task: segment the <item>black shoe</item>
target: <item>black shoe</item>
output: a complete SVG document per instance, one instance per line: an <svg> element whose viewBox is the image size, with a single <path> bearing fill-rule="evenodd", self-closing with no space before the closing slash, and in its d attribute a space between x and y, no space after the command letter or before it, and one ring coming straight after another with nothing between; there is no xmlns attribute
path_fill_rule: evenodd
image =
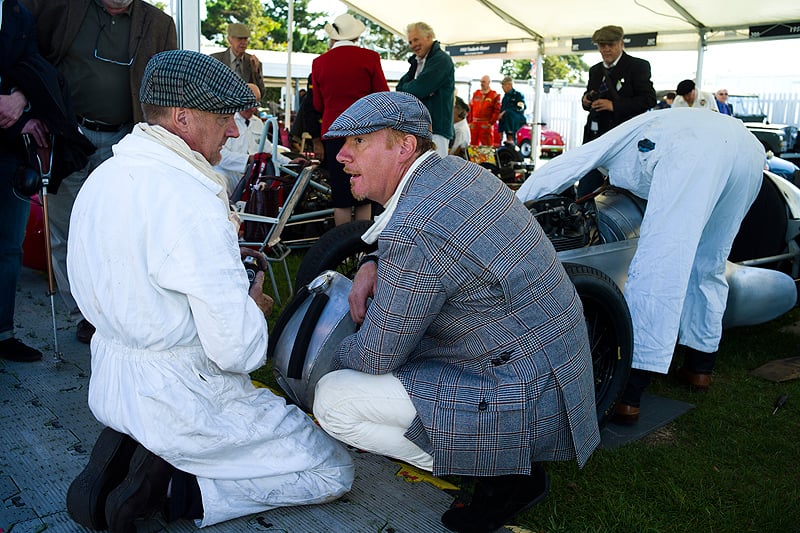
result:
<svg viewBox="0 0 800 533"><path fill-rule="evenodd" d="M106 519L110 533L135 533L136 529L134 521L140 518L150 517L165 506L168 485L174 469L170 464L139 445L136 449L131 459L128 473L123 482L109 494L106 504Z"/></svg>
<svg viewBox="0 0 800 533"><path fill-rule="evenodd" d="M76 336L78 341L85 344L89 344L93 335L95 332L95 328L87 319L83 319L77 324Z"/></svg>
<svg viewBox="0 0 800 533"><path fill-rule="evenodd" d="M550 477L541 465L535 464L530 475L513 475L483 478L479 478L475 488L475 493L469 505L450 509L442 515L441 521L447 529L460 533L489 533L500 528L515 515L539 503L545 499L550 489Z"/></svg>
<svg viewBox="0 0 800 533"><path fill-rule="evenodd" d="M12 361L21 362L32 362L40 360L43 357L40 351L26 345L16 338L10 338L0 342L0 358Z"/></svg>
<svg viewBox="0 0 800 533"><path fill-rule="evenodd" d="M133 439L110 428L105 428L98 438L92 451L89 463L70 485L67 494L67 509L74 522L99 531L106 528L105 507L106 500L110 492L123 481L128 472L129 464L137 444Z"/></svg>

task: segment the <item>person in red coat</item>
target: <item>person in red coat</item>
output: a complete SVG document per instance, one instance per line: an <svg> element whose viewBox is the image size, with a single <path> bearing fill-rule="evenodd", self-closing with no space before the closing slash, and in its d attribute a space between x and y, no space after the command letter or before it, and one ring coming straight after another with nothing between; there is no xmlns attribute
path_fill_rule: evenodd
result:
<svg viewBox="0 0 800 533"><path fill-rule="evenodd" d="M501 96L490 87L491 78L487 75L481 78L480 83L481 87L473 93L472 99L470 105L470 112L468 118L471 134L471 144L492 146L494 144L493 135L493 126L497 123L501 107Z"/></svg>
<svg viewBox="0 0 800 533"><path fill-rule="evenodd" d="M334 120L353 103L362 97L375 92L389 91L378 53L358 46L355 42L365 29L365 25L350 14L339 15L332 23L326 24L324 29L331 39L330 49L312 62L313 100L314 108L322 114L321 133L323 137ZM356 220L371 219L371 205L367 199L355 199L350 191L349 175L344 171L344 165L336 161L336 157L344 142L342 138L323 140L325 151L323 166L328 170L336 226L350 221L354 215Z"/></svg>

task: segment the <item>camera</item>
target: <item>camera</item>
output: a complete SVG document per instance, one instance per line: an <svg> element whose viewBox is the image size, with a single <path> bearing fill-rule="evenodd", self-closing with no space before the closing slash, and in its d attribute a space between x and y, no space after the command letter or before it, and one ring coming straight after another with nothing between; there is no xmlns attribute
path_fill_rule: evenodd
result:
<svg viewBox="0 0 800 533"><path fill-rule="evenodd" d="M592 102L600 98L600 94L599 92L595 90L590 90L586 95L587 100L591 102Z"/></svg>
<svg viewBox="0 0 800 533"><path fill-rule="evenodd" d="M242 260L251 288L256 278L257 273L263 270L259 267L257 259L251 256L245 256Z"/></svg>

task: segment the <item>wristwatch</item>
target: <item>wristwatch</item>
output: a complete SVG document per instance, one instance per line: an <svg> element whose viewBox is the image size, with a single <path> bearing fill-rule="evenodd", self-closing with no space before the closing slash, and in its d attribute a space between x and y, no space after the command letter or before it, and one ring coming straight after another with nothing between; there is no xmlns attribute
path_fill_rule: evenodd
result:
<svg viewBox="0 0 800 533"><path fill-rule="evenodd" d="M374 254L367 254L362 257L359 261L357 266L357 270L358 270L364 265L369 262L374 262L377 266L378 260L378 256Z"/></svg>

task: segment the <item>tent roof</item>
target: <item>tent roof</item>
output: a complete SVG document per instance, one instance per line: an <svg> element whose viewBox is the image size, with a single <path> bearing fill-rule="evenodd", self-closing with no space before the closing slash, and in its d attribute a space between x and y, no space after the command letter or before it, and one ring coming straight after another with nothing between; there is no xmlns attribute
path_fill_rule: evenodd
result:
<svg viewBox="0 0 800 533"><path fill-rule="evenodd" d="M748 26L800 21L800 3L796 0L773 0L765 1L743 0L610 0L603 2L584 0L562 0L547 2L536 0L460 0L454 1L406 0L400 5L384 0L341 0L352 10L365 16L401 37L405 37L407 23L423 20L432 26L439 41L446 45L497 42L508 42L507 54L481 57L533 57L538 50L538 42L543 41L545 54L555 55L572 53L572 38L589 38L595 29L606 24L621 25L627 34L658 32L655 50L697 50L701 29L708 43L740 41L749 38ZM796 24L795 32L800 38L800 24Z"/></svg>

